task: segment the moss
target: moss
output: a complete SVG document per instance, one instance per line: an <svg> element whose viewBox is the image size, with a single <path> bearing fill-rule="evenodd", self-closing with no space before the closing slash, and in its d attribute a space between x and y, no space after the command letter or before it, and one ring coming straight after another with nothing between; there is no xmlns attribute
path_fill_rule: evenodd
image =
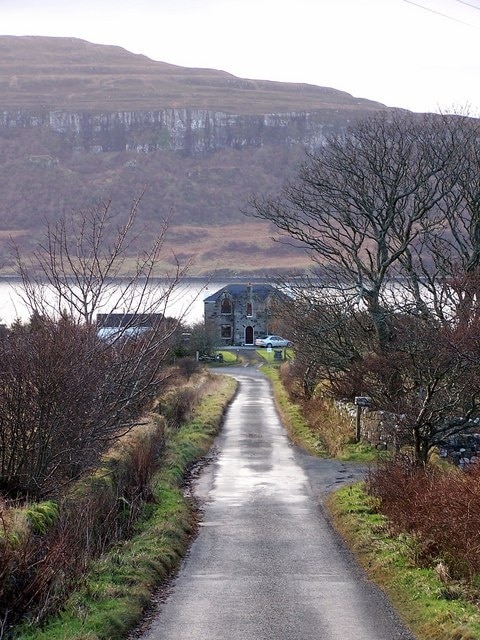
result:
<svg viewBox="0 0 480 640"><path fill-rule="evenodd" d="M45 534L53 525L57 520L59 513L58 505L53 501L47 501L30 505L25 511L26 518L34 534Z"/></svg>
<svg viewBox="0 0 480 640"><path fill-rule="evenodd" d="M433 568L416 567L415 540L409 535L392 536L386 518L378 513L376 501L366 494L362 482L346 487L330 495L327 504L335 526L349 545L370 578L385 590L399 613L414 633L417 640L472 640L480 638L480 612L477 606L462 598L462 589L450 584L451 589L446 590ZM452 589L456 592L457 598L451 599Z"/></svg>

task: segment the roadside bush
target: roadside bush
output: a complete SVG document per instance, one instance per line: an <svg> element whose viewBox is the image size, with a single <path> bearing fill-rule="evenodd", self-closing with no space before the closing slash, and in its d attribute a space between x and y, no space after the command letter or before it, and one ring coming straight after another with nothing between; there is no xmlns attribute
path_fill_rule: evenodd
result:
<svg viewBox="0 0 480 640"><path fill-rule="evenodd" d="M22 509L8 508L4 501L0 506L0 631L25 618L32 624L36 624L58 609L86 569L91 560L98 557L114 544L129 537L146 503L153 500L151 481L153 475L158 468L165 443L164 420L157 415L148 425L139 425L117 443L105 457L103 466L79 483L56 504L52 501L30 505Z"/></svg>
<svg viewBox="0 0 480 640"><path fill-rule="evenodd" d="M304 415L308 423L314 431L319 433L322 440L329 454L334 457L339 455L344 451L346 446L354 442L354 430L352 426L352 417L343 412L336 407L333 400L326 398L318 397L314 395L302 403Z"/></svg>
<svg viewBox="0 0 480 640"><path fill-rule="evenodd" d="M169 375L155 344L147 345L135 340L116 345L103 344L97 337L94 327L79 326L65 317L58 322L36 317L26 326L19 325L0 341L0 371L2 382L0 389L0 493L11 499L37 500L60 497L65 489L95 467L115 439L128 432L151 407Z"/></svg>
<svg viewBox="0 0 480 640"><path fill-rule="evenodd" d="M201 367L200 363L193 357L187 357L187 356L178 359L176 364L181 375L188 380L196 373L200 371Z"/></svg>
<svg viewBox="0 0 480 640"><path fill-rule="evenodd" d="M473 580L480 572L480 556L478 552L480 545L480 465L474 465L466 472L456 468L445 468L412 466L410 459L398 457L379 465L369 473L367 483L368 492L379 500L379 509L388 519L393 530L397 533L405 532L413 535L418 542L417 554L419 561L428 564L445 563L451 577Z"/></svg>
<svg viewBox="0 0 480 640"><path fill-rule="evenodd" d="M20 506L0 499L0 637L20 621L33 628L57 610L82 578L93 560L100 557L114 545L130 538L142 520L155 508L162 508L154 496L154 476L159 471L168 442L174 438L180 424L192 415L201 398L209 396L216 383L207 374L195 377L195 386L188 385L179 377L171 382L173 388L162 396L158 411L149 416L114 442L95 471L76 483L58 500Z"/></svg>
<svg viewBox="0 0 480 640"><path fill-rule="evenodd" d="M304 385L302 385L302 380L304 376L304 372L303 367L299 366L295 360L293 363L283 363L280 368L280 374L283 386L288 393L292 401L304 400L306 397Z"/></svg>
<svg viewBox="0 0 480 640"><path fill-rule="evenodd" d="M189 419L199 397L199 389L192 386L184 386L170 391L161 397L155 410L164 417L168 428L175 429L183 422Z"/></svg>
<svg viewBox="0 0 480 640"><path fill-rule="evenodd" d="M163 462L152 481L155 501L144 510L142 520L136 524L134 534L129 540L114 546L89 566L88 572L76 586L74 592L63 604L60 612L41 624L20 624L13 631L12 638L38 640L48 638L60 640L95 638L125 638L141 620L156 588L171 576L186 552L195 528L196 518L184 486L185 475L195 460L206 454L220 426L225 407L235 391L236 383L231 377L211 376L200 383L205 393L191 421L169 435L162 458Z"/></svg>
<svg viewBox="0 0 480 640"><path fill-rule="evenodd" d="M342 452L347 444L352 443L355 435L351 417L343 413L335 407L333 400L323 397L318 392L309 390L305 392L305 386L298 377L299 371L295 363L284 363L280 368L281 381L288 394L290 399L300 407L302 414L310 429L323 443L329 455L336 456Z"/></svg>

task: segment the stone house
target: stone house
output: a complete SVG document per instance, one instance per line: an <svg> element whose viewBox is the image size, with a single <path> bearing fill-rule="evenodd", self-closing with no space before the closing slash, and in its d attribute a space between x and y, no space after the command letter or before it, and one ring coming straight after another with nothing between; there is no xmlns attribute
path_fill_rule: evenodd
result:
<svg viewBox="0 0 480 640"><path fill-rule="evenodd" d="M270 284L249 284L230 284L204 299L204 313L205 329L213 338L218 345L243 346L253 345L257 337L267 335L272 332L271 324L271 310L273 300L282 294Z"/></svg>

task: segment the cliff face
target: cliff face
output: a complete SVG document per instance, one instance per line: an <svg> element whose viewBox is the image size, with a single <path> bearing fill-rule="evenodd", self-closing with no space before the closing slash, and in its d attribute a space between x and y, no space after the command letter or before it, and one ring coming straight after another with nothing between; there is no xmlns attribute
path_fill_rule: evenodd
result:
<svg viewBox="0 0 480 640"><path fill-rule="evenodd" d="M321 115L315 113L301 112L279 113L256 116L236 115L205 109L180 108L146 111L124 111L94 114L86 112L10 110L0 112L0 128L5 130L24 129L49 129L63 137L72 150L90 153L134 151L144 153L159 151L179 151L187 155L197 155L226 148L241 149L247 147L260 147L271 144L290 145L300 144L311 151L321 144L327 132L341 128L340 124L329 123L323 111Z"/></svg>
<svg viewBox="0 0 480 640"><path fill-rule="evenodd" d="M134 200L141 193L141 224L146 226L131 251L139 251L163 221L169 219L167 254L174 260L194 260L196 271L210 273L214 270L250 271L304 266L307 257L299 249L272 242L270 225L244 216L251 194L278 194L286 180L293 179L306 153L320 147L328 133L342 130L350 123L387 107L329 87L238 78L221 70L180 67L133 54L123 49L70 38L0 36L0 270L11 268L10 238L28 254L43 240L45 220L54 222L61 215L112 201L112 211L121 224Z"/></svg>

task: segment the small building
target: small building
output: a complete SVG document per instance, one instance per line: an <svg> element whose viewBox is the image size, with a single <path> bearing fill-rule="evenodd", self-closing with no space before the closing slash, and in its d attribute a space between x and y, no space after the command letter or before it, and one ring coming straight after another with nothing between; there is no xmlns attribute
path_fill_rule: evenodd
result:
<svg viewBox="0 0 480 640"><path fill-rule="evenodd" d="M254 345L255 339L271 332L272 308L273 301L281 295L278 289L268 284L230 284L204 299L204 311L205 329L216 341L217 345L226 345L242 346Z"/></svg>

